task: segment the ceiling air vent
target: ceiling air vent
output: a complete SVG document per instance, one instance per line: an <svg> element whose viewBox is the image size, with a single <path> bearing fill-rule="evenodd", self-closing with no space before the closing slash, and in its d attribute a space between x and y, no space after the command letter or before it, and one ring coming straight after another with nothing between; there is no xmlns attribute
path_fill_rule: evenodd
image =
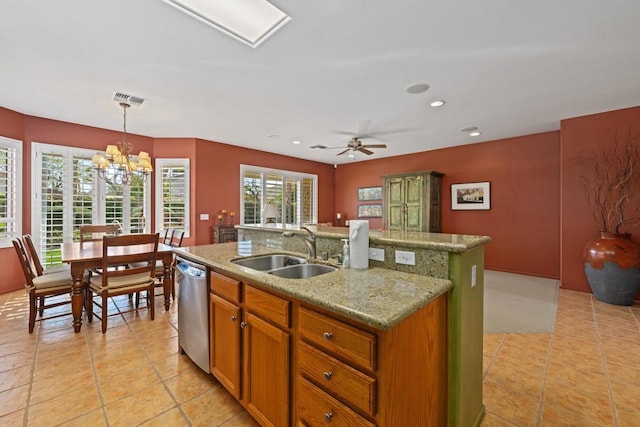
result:
<svg viewBox="0 0 640 427"><path fill-rule="evenodd" d="M121 92L114 92L113 100L119 103L125 103L129 105L140 106L144 103L145 99L131 95Z"/></svg>

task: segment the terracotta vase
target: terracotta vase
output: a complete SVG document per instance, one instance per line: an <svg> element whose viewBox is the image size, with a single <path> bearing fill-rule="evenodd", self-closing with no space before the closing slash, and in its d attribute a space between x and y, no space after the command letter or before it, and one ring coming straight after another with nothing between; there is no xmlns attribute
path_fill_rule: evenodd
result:
<svg viewBox="0 0 640 427"><path fill-rule="evenodd" d="M596 299L603 302L619 305L631 305L640 291L640 245L631 240L631 235L601 232L600 237L587 243L584 249L583 255L585 263L585 271L589 284Z"/></svg>

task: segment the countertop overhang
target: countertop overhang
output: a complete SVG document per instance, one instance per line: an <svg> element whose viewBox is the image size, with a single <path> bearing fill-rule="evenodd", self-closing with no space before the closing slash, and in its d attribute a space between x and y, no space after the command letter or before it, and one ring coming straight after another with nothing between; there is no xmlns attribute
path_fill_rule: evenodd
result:
<svg viewBox="0 0 640 427"><path fill-rule="evenodd" d="M307 302L368 325L383 330L392 328L406 318L453 287L452 281L448 280L412 274L381 268L370 268L365 270L343 269L306 279L288 279L282 278L235 264L231 261L241 258L272 253L291 253L253 244L249 241L178 248L174 250L176 255L208 266L222 274L227 274L261 285L302 301ZM298 252L293 255L302 256Z"/></svg>

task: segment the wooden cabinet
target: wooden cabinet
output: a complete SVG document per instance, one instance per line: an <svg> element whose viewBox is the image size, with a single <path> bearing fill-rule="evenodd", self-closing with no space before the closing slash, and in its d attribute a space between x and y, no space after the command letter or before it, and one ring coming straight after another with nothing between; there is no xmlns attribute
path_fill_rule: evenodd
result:
<svg viewBox="0 0 640 427"><path fill-rule="evenodd" d="M447 295L442 295L407 318L390 330L377 330L314 307L298 306L295 351L296 356L295 415L297 425L316 426L334 425L341 426L445 426L447 422Z"/></svg>
<svg viewBox="0 0 640 427"><path fill-rule="evenodd" d="M244 347L243 370L243 402L247 411L263 426L289 426L290 366L290 334L276 327L255 315L245 312L243 324L243 343Z"/></svg>
<svg viewBox="0 0 640 427"><path fill-rule="evenodd" d="M238 230L232 225L227 226L223 225L213 225L212 228L212 243L218 243L237 242Z"/></svg>
<svg viewBox="0 0 640 427"><path fill-rule="evenodd" d="M329 425L354 427L387 426L445 426L447 422L447 328L448 295L443 295L418 310L390 330L380 330L343 317L321 308L270 291L259 285L246 283L212 271L210 277L211 372L261 426L322 426Z"/></svg>
<svg viewBox="0 0 640 427"><path fill-rule="evenodd" d="M384 188L383 187L384 223L385 228L396 231L441 232L441 173L432 171L406 174L383 176Z"/></svg>
<svg viewBox="0 0 640 427"><path fill-rule="evenodd" d="M240 359L241 361L240 346L240 308L217 296L212 294L210 297L210 314L211 318L210 333L210 341L211 345L210 354L210 369L212 373L229 392L236 398L240 399Z"/></svg>
<svg viewBox="0 0 640 427"><path fill-rule="evenodd" d="M297 345L297 416L300 423L312 426L319 426L329 422L333 425L362 426L374 425L376 406L376 335L354 327L341 321L301 306L298 313L298 336L300 340Z"/></svg>
<svg viewBox="0 0 640 427"><path fill-rule="evenodd" d="M290 417L290 369L291 340L289 331L290 317L290 301L260 290L252 286L215 272L211 272L210 295L210 371L230 393L244 405L245 409L263 426L288 426Z"/></svg>
<svg viewBox="0 0 640 427"><path fill-rule="evenodd" d="M240 300L240 282L211 271L210 278L210 368L211 372L234 397L240 400L241 336L241 317L239 304Z"/></svg>

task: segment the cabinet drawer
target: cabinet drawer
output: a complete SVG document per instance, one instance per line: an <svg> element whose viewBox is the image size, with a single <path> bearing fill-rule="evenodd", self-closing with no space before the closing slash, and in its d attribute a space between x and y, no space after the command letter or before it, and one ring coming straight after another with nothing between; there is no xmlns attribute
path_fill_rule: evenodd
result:
<svg viewBox="0 0 640 427"><path fill-rule="evenodd" d="M299 332L302 337L316 344L322 348L334 353L368 370L375 371L375 351L376 339L375 335L348 325L340 321L323 315L308 309L301 307L299 311Z"/></svg>
<svg viewBox="0 0 640 427"><path fill-rule="evenodd" d="M231 302L240 303L240 282L212 271L210 274L210 288L213 293Z"/></svg>
<svg viewBox="0 0 640 427"><path fill-rule="evenodd" d="M298 373L305 377L344 401L347 401L371 416L375 416L375 380L359 371L316 349L307 344L300 342L298 346Z"/></svg>
<svg viewBox="0 0 640 427"><path fill-rule="evenodd" d="M290 328L290 302L287 300L255 288L251 286L245 286L245 307L253 313L261 315L278 324L286 328Z"/></svg>
<svg viewBox="0 0 640 427"><path fill-rule="evenodd" d="M298 377L298 392L297 409L298 425L318 426L357 427L373 427L375 425L324 392L302 377Z"/></svg>

